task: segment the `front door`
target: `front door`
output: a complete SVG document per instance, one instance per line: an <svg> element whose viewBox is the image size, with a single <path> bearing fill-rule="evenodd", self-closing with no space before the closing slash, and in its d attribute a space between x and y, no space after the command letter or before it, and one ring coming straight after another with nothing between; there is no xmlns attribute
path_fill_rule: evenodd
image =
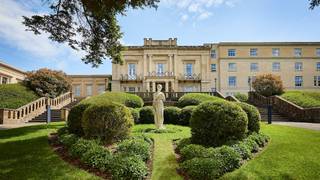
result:
<svg viewBox="0 0 320 180"><path fill-rule="evenodd" d="M161 92L165 92L165 88L166 90L165 86L165 82L156 82L156 88L158 84L161 84L162 86L162 88Z"/></svg>

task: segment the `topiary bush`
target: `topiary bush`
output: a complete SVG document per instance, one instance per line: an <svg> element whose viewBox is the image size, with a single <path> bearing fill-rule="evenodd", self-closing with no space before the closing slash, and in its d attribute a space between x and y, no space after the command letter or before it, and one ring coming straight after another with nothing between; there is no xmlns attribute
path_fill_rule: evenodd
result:
<svg viewBox="0 0 320 180"><path fill-rule="evenodd" d="M207 180L212 179L218 179L223 173L223 165L221 161L211 158L194 158L190 160L188 160L186 161L181 164L181 169L185 171L191 179Z"/></svg>
<svg viewBox="0 0 320 180"><path fill-rule="evenodd" d="M151 106L146 106L142 108L141 107L139 114L140 112L140 123L145 124L153 124L154 122L154 108Z"/></svg>
<svg viewBox="0 0 320 180"><path fill-rule="evenodd" d="M177 143L177 150L180 151L181 151L182 148L186 147L186 146L191 144L191 139L189 138L182 138L184 139L180 139Z"/></svg>
<svg viewBox="0 0 320 180"><path fill-rule="evenodd" d="M127 179L137 180L144 179L148 172L145 163L140 157L141 156L128 156L124 154L117 154L113 159L113 161L111 165L112 179L120 180Z"/></svg>
<svg viewBox="0 0 320 180"><path fill-rule="evenodd" d="M240 142L231 146L236 152L238 152L243 160L251 159L252 157L251 151L249 147L245 144L242 142Z"/></svg>
<svg viewBox="0 0 320 180"><path fill-rule="evenodd" d="M248 100L248 95L247 94L237 93L233 96L236 98L240 101L243 102L247 102Z"/></svg>
<svg viewBox="0 0 320 180"><path fill-rule="evenodd" d="M84 134L82 126L82 117L84 112L90 105L91 104L80 103L79 104L75 106L72 108L71 109L68 116L67 125L69 132L77 135L81 136Z"/></svg>
<svg viewBox="0 0 320 180"><path fill-rule="evenodd" d="M150 152L150 148L151 148L150 144L143 139L139 139L135 138L137 139L131 139L125 140L118 144L117 149L117 153L127 154L128 156L137 155L141 157L141 159L145 161L149 159L151 154Z"/></svg>
<svg viewBox="0 0 320 180"><path fill-rule="evenodd" d="M110 164L112 164L113 157L110 151L102 146L98 144L94 143L92 143L86 150L83 154L80 155L80 158L82 162L95 168L101 169L105 169L106 167L110 167Z"/></svg>
<svg viewBox="0 0 320 180"><path fill-rule="evenodd" d="M184 160L189 160L197 157L200 158L206 158L212 156L212 154L214 150L213 148L206 148L203 146L194 144L190 144L181 149L180 152L183 161Z"/></svg>
<svg viewBox="0 0 320 180"><path fill-rule="evenodd" d="M181 109L177 107L171 106L169 107L165 107L164 112L164 123L167 124L178 124L179 122L179 118L181 111Z"/></svg>
<svg viewBox="0 0 320 180"><path fill-rule="evenodd" d="M105 93L95 96L83 100L83 102L92 104L96 104L103 103L107 101L109 101L119 103L124 105L128 107L135 108L139 108L143 107L143 100L138 96L133 94L122 92L105 92Z"/></svg>
<svg viewBox="0 0 320 180"><path fill-rule="evenodd" d="M140 111L139 113L140 109L136 108L129 108L132 116L134 120L135 125L136 124L139 124L140 118Z"/></svg>
<svg viewBox="0 0 320 180"><path fill-rule="evenodd" d="M195 106L185 106L187 107L183 107L181 110L180 116L179 117L179 121L178 123L179 125L188 126L190 125L190 121L193 110L197 107Z"/></svg>
<svg viewBox="0 0 320 180"><path fill-rule="evenodd" d="M208 101L224 100L218 97L214 96L212 96L207 94L197 93L188 93L179 98L178 103L177 101L177 106L182 108L183 107L193 105L198 105L203 102Z"/></svg>
<svg viewBox="0 0 320 180"><path fill-rule="evenodd" d="M271 74L263 74L265 75L261 75L257 76L255 81L253 81L252 85L256 92L262 95L267 97L275 95L279 95L283 94L284 90L283 84L280 76L278 76Z"/></svg>
<svg viewBox="0 0 320 180"><path fill-rule="evenodd" d="M134 123L130 110L126 107L120 104L110 102L108 103L95 104L90 106L84 111L82 119L82 125L85 137L90 138L97 138L101 139L104 143L108 144L124 139L128 137L132 127Z"/></svg>
<svg viewBox="0 0 320 180"><path fill-rule="evenodd" d="M190 120L191 134L192 134L191 139L192 143L196 144L200 144L206 146L220 146L224 144L228 141L235 140L239 140L246 136L245 135L247 131L248 119L246 113L237 105L231 102L223 101L209 101L201 104L196 108L192 114L191 121Z"/></svg>
<svg viewBox="0 0 320 180"><path fill-rule="evenodd" d="M86 140L82 138L78 139L75 143L73 143L69 149L69 154L70 152L71 156L76 157L81 157L87 150L88 149L91 147L95 145L97 145L97 141L90 140Z"/></svg>
<svg viewBox="0 0 320 180"><path fill-rule="evenodd" d="M239 168L241 164L240 165L241 159L242 159L240 154L234 149L228 146L224 146L226 145L219 147L214 149L214 154L212 155L213 159L218 159L222 162L223 166L223 170L221 170L225 173L230 172L237 168Z"/></svg>
<svg viewBox="0 0 320 180"><path fill-rule="evenodd" d="M249 132L256 132L258 133L260 129L260 125L261 117L259 112L257 108L256 107L246 103L240 102L235 104L239 105L246 113L248 118L248 128Z"/></svg>

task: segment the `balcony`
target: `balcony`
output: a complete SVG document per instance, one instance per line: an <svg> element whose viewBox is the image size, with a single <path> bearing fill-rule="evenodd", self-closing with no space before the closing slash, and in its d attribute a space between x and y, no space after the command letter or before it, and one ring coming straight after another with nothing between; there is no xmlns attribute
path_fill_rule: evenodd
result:
<svg viewBox="0 0 320 180"><path fill-rule="evenodd" d="M143 77L142 75L132 74L134 75L125 74L121 74L120 77L120 82L141 82L143 81Z"/></svg>
<svg viewBox="0 0 320 180"><path fill-rule="evenodd" d="M152 71L154 72L148 72L147 76L145 77L150 78L164 79L167 78L173 78L175 77L173 72L168 72L168 71L160 73L158 72Z"/></svg>
<svg viewBox="0 0 320 180"><path fill-rule="evenodd" d="M181 82L201 82L201 75L200 73L198 74L180 74L178 78L178 81Z"/></svg>

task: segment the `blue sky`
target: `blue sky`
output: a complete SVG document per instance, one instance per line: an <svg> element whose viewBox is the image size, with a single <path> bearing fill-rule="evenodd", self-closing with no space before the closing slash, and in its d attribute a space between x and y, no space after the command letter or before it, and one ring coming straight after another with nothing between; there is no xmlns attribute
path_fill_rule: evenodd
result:
<svg viewBox="0 0 320 180"><path fill-rule="evenodd" d="M200 45L204 43L234 41L320 41L320 7L312 11L308 9L309 5L307 0L161 0L158 9L128 10L127 16L118 17L119 23L124 34L122 41L125 45L142 45L144 37L156 39L167 39L171 37L177 37L179 45ZM24 31L24 27L21 23L21 16L36 13L41 13L46 10L41 5L40 0L1 0L0 5L0 60L24 70L32 70L44 67L62 70L69 74L111 74L111 64L109 60L105 60L103 65L98 68L92 68L81 61L81 52L77 52L70 49L67 45L54 43L47 39L46 35L38 36L33 35L33 33Z"/></svg>

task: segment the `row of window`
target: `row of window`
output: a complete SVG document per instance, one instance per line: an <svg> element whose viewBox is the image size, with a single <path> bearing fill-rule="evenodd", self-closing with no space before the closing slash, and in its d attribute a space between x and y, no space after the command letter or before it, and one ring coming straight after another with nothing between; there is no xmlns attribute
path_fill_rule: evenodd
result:
<svg viewBox="0 0 320 180"><path fill-rule="evenodd" d="M93 94L93 85L91 84L87 84L86 87L86 96L92 96ZM81 95L81 85L74 85L74 94L76 97L80 97ZM97 88L98 93L100 94L104 92L105 92L106 88L106 87L103 83L102 85L98 85Z"/></svg>
<svg viewBox="0 0 320 180"><path fill-rule="evenodd" d="M228 86L231 87L236 87L237 85L237 77L235 76L229 76L228 79ZM294 81L295 87L302 87L303 85L303 76L295 76ZM320 87L320 76L314 76L314 86L316 87ZM248 77L248 81L249 87L253 81L254 81L256 77L254 76L250 76Z"/></svg>
<svg viewBox="0 0 320 180"><path fill-rule="evenodd" d="M251 62L250 67L251 72L255 72L259 71L259 64L257 63L252 63ZM231 72L237 71L237 68L236 63L229 63L228 66L228 71L233 71ZM280 62L273 62L272 65L272 70L275 71L280 71ZM301 62L296 62L294 68L295 66L295 71L302 71L303 69L303 63ZM217 70L216 64L211 64L211 72L216 72ZM316 70L319 71L320 71L320 62L317 62L316 65Z"/></svg>
<svg viewBox="0 0 320 180"><path fill-rule="evenodd" d="M133 79L136 75L136 64L132 63L129 63L128 66L128 74L130 78L131 76ZM185 72L186 75L191 76L193 73L193 64L191 63L186 63L184 68ZM157 63L156 66L156 71L157 75L160 75L165 73L164 70L164 64L162 63Z"/></svg>
<svg viewBox="0 0 320 180"><path fill-rule="evenodd" d="M0 81L1 79L0 84L9 84L10 82L10 78L2 76L0 76Z"/></svg>
<svg viewBox="0 0 320 180"><path fill-rule="evenodd" d="M249 56L254 57L258 56L258 48L250 48L249 52ZM293 53L295 57L301 57L302 55L302 48L294 48ZM280 48L272 48L272 55L273 57L277 57L280 56ZM228 56L231 57L235 57L237 52L236 49L228 49ZM216 50L214 49L212 50L211 51L211 58L215 59L217 56ZM315 53L317 57L320 57L320 48L316 48L316 52Z"/></svg>

